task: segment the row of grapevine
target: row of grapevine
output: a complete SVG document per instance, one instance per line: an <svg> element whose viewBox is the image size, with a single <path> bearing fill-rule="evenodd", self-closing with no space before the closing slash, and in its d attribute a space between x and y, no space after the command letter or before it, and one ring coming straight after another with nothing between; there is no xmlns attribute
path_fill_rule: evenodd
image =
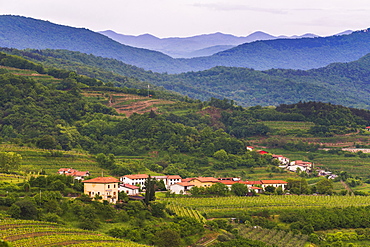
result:
<svg viewBox="0 0 370 247"><path fill-rule="evenodd" d="M300 234L294 236L292 232L287 232L279 230L271 229L266 229L258 227L250 227L240 226L239 231L242 236L246 238L254 240L258 240L270 245L275 245L279 247L300 247L305 245L308 240L308 236Z"/></svg>
<svg viewBox="0 0 370 247"><path fill-rule="evenodd" d="M178 216L183 217L190 217L195 219L201 223L206 223L206 219L196 210L192 209L188 207L183 207L175 203L171 203L167 205L168 208Z"/></svg>
<svg viewBox="0 0 370 247"><path fill-rule="evenodd" d="M238 197L234 196L210 198L196 198L192 197L186 198L168 198L165 200L169 203L175 203L184 207L190 207L205 213L214 213L221 212L226 210L233 211L256 210L267 208L270 210L277 210L295 208L331 207L365 206L370 205L370 197L358 196L323 196L283 195L269 195L271 196L247 197Z"/></svg>
<svg viewBox="0 0 370 247"><path fill-rule="evenodd" d="M133 242L115 238L96 232L79 229L65 228L53 223L43 222L8 219L6 220L0 220L0 238L11 243L13 247L44 246L93 246L113 246L142 247L146 245L137 244Z"/></svg>

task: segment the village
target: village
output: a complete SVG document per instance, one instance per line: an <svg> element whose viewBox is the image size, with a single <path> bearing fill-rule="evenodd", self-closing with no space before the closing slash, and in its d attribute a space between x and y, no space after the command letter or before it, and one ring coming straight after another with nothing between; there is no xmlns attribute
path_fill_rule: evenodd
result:
<svg viewBox="0 0 370 247"><path fill-rule="evenodd" d="M123 192L132 197L140 195L141 191L145 191L145 184L148 178L161 182L169 193L180 195L185 195L189 194L192 187L210 187L217 183L223 184L230 189L234 183L244 184L250 193L256 194L260 194L265 192L266 187L270 186L276 189L280 187L283 192L287 189L287 182L282 180L270 180L244 181L239 177L222 177L218 178L210 177L199 177L183 178L178 175L173 175L151 176L147 174L133 174L121 176L120 178L108 177L98 177L91 179L87 179L91 174L87 171L80 171L70 168L62 168L58 170L58 174L72 176L77 180L81 180L84 185L84 193L92 198L98 197L111 203L116 203L118 200L118 193ZM326 171L314 166L313 162L308 162L300 160L291 161L290 159L281 155L275 155L263 150L257 150L251 146L247 146L246 150L256 152L262 155L270 155L279 162L279 167L291 172L311 174L314 170L318 176L324 176L332 180L338 176L329 171Z"/></svg>

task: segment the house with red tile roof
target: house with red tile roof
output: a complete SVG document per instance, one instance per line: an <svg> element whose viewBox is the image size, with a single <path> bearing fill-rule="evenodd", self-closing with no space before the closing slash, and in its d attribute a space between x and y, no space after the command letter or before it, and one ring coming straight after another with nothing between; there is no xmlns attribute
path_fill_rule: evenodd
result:
<svg viewBox="0 0 370 247"><path fill-rule="evenodd" d="M285 190L288 183L286 181L280 180L260 180L262 184L261 188L262 187L264 190L267 186L271 186L275 188L281 187L283 191Z"/></svg>
<svg viewBox="0 0 370 247"><path fill-rule="evenodd" d="M116 203L118 199L118 192L119 182L120 182L117 178L111 177L98 177L91 179L82 181L83 184L84 182L84 194L86 194L91 198L95 198L95 196L99 196L103 199L100 200L105 200L111 203Z"/></svg>
<svg viewBox="0 0 370 247"><path fill-rule="evenodd" d="M120 184L118 188L119 193L120 192L124 191L127 195L134 196L138 195L139 193L139 189L141 189L137 186L128 184Z"/></svg>
<svg viewBox="0 0 370 247"><path fill-rule="evenodd" d="M80 171L70 168L61 168L58 170L58 174L63 174L68 176L72 176L75 178L73 179L82 180L86 178L86 177L90 176L90 175L89 171Z"/></svg>
<svg viewBox="0 0 370 247"><path fill-rule="evenodd" d="M120 181L124 184L137 185L141 185L139 186L144 187L146 181L149 176L146 174L136 174L132 175L127 175L120 177Z"/></svg>
<svg viewBox="0 0 370 247"><path fill-rule="evenodd" d="M287 165L290 163L290 159L286 157L285 157L282 155L277 155L273 154L272 156L273 158L278 160L280 164Z"/></svg>
<svg viewBox="0 0 370 247"><path fill-rule="evenodd" d="M179 183L173 184L171 185L169 190L173 193L178 194L187 194L190 189L195 186L193 183L187 182L181 182Z"/></svg>

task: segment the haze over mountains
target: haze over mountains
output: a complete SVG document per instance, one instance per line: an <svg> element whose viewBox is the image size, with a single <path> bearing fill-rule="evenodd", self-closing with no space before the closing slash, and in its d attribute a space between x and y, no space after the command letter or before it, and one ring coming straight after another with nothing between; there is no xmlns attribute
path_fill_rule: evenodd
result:
<svg viewBox="0 0 370 247"><path fill-rule="evenodd" d="M14 52L50 66L56 66L84 73L89 76L99 76L112 72L141 80L137 84L139 89L148 83L198 99L206 100L212 97L233 99L241 106L266 105L275 105L300 101L314 101L331 102L353 107L370 108L369 73L370 33L368 29L347 34L327 37L264 40L241 44L231 49L217 53L211 56L188 59L175 59L160 52L123 45L101 34L86 29L69 27L30 18L15 16L0 16L0 47L11 47L21 49L32 48L24 53ZM192 37L193 40L203 40L206 45L216 45L215 37L227 40L235 39L230 35L219 34L203 35L199 37ZM116 75L112 74L105 78L116 81L118 86L129 86L121 83L124 79L114 79ZM155 36L148 36L146 40L157 40ZM155 72L181 73L176 75L165 73L161 74ZM130 87L135 87L135 81L131 81ZM104 70L97 73L96 68ZM302 68L311 70L297 70Z"/></svg>
<svg viewBox="0 0 370 247"><path fill-rule="evenodd" d="M113 58L132 65L156 72L176 73L205 70L217 66L243 67L261 70L273 68L304 69L319 68L334 62L348 62L356 60L370 52L370 35L367 30L354 32L347 35L311 38L265 40L242 44L228 50L223 51L210 56L187 59L175 59L160 52L123 45L101 34L82 28L74 28L51 23L46 21L23 17L6 15L0 17L0 46L22 49L28 48L41 49L63 49L81 52L98 56ZM207 39L206 35L192 39ZM226 37L221 34L213 34L217 36ZM155 40L155 36L150 38ZM232 39L233 37L225 36Z"/></svg>
<svg viewBox="0 0 370 247"><path fill-rule="evenodd" d="M99 32L122 44L123 44L135 47L148 49L158 51L168 55L174 58L188 58L213 55L218 52L223 51L244 43L248 43L259 40L269 40L282 38L290 38L285 36L278 36L278 37L259 31L255 32L245 37L238 37L233 35L220 33L206 34L189 37L179 38L181 37L159 38L149 34L145 34L137 36L127 35L117 33L111 30L108 30ZM318 37L316 34L305 34L301 36L292 36L291 38L309 38Z"/></svg>

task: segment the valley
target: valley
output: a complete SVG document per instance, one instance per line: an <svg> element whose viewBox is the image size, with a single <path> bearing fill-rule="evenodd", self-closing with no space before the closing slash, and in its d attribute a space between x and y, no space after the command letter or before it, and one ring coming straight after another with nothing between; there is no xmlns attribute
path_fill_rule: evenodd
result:
<svg viewBox="0 0 370 247"><path fill-rule="evenodd" d="M30 18L0 15L0 91L0 246L148 246L171 247L195 246L232 247L275 247L368 246L370 241L369 211L370 201L370 124L368 32L363 30L339 36L258 41L243 44L210 56L191 59L175 59L162 53L120 44L102 35L83 28L68 27ZM128 185L123 182L125 176L143 180ZM28 38L14 40L17 35Z"/></svg>

